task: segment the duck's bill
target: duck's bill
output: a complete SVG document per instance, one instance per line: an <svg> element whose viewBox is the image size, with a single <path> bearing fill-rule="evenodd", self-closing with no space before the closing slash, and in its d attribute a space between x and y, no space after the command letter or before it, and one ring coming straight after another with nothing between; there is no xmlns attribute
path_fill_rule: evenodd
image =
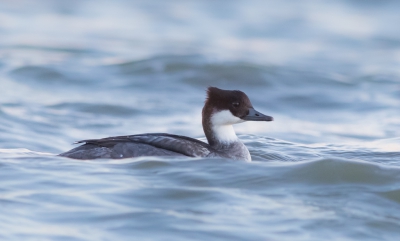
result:
<svg viewBox="0 0 400 241"><path fill-rule="evenodd" d="M265 115L259 112L252 108L250 108L249 111L249 113L244 117L241 119L248 121L273 121L273 117Z"/></svg>

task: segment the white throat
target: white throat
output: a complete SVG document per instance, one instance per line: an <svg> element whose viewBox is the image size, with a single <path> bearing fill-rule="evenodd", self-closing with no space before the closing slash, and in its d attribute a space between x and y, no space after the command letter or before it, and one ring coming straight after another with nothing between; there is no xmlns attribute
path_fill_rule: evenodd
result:
<svg viewBox="0 0 400 241"><path fill-rule="evenodd" d="M218 142L227 144L232 143L238 141L238 137L237 137L232 125L238 123L244 122L245 121L233 115L232 114L229 110L222 110L224 111L215 112L211 117L211 128L214 135L214 136Z"/></svg>

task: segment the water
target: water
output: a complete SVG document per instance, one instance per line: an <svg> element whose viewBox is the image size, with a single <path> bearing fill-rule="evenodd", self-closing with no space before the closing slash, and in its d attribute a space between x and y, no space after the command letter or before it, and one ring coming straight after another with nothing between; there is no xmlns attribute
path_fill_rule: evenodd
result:
<svg viewBox="0 0 400 241"><path fill-rule="evenodd" d="M400 83L400 32L398 28L400 4L396 1L243 1L91 1L0 1L0 240L388 240L396 240L400 233ZM82 139L151 132L165 132L190 136L204 140L200 114L207 86L242 90L248 94L256 109L275 118L275 122L239 124L235 129L252 154L253 163L244 163L221 159L160 158L156 157L116 160L77 161L54 156L73 147L72 142Z"/></svg>

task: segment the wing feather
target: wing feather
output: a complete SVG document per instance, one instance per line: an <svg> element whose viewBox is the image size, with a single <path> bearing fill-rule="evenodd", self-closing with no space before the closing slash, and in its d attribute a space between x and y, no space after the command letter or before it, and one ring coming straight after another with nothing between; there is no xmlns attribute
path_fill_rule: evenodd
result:
<svg viewBox="0 0 400 241"><path fill-rule="evenodd" d="M145 134L122 136L111 137L100 139L91 139L83 140L76 142L77 144L81 143L92 144L99 146L112 148L115 145L122 142L130 142L147 144L159 148L171 151L192 157L204 157L208 156L216 151L209 145L199 140L183 136L163 133L148 133L150 134Z"/></svg>

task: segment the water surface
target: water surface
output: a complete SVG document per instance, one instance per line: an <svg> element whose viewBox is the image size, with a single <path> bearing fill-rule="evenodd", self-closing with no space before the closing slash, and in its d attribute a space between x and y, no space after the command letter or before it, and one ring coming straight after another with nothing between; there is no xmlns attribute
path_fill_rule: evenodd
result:
<svg viewBox="0 0 400 241"><path fill-rule="evenodd" d="M400 234L400 88L400 32L395 23L400 21L398 1L301 1L170 1L166 2L148 1L34 1L0 1L0 239L5 240L336 240L395 240ZM240 139L249 147L253 160L252 164L223 159L202 159L147 157L118 160L77 161L54 156L74 147L71 143L82 139L152 132L165 132L190 136L205 141L201 126L201 111L207 86L241 90L247 93L258 111L274 117L275 121L266 123L246 123L235 126Z"/></svg>

